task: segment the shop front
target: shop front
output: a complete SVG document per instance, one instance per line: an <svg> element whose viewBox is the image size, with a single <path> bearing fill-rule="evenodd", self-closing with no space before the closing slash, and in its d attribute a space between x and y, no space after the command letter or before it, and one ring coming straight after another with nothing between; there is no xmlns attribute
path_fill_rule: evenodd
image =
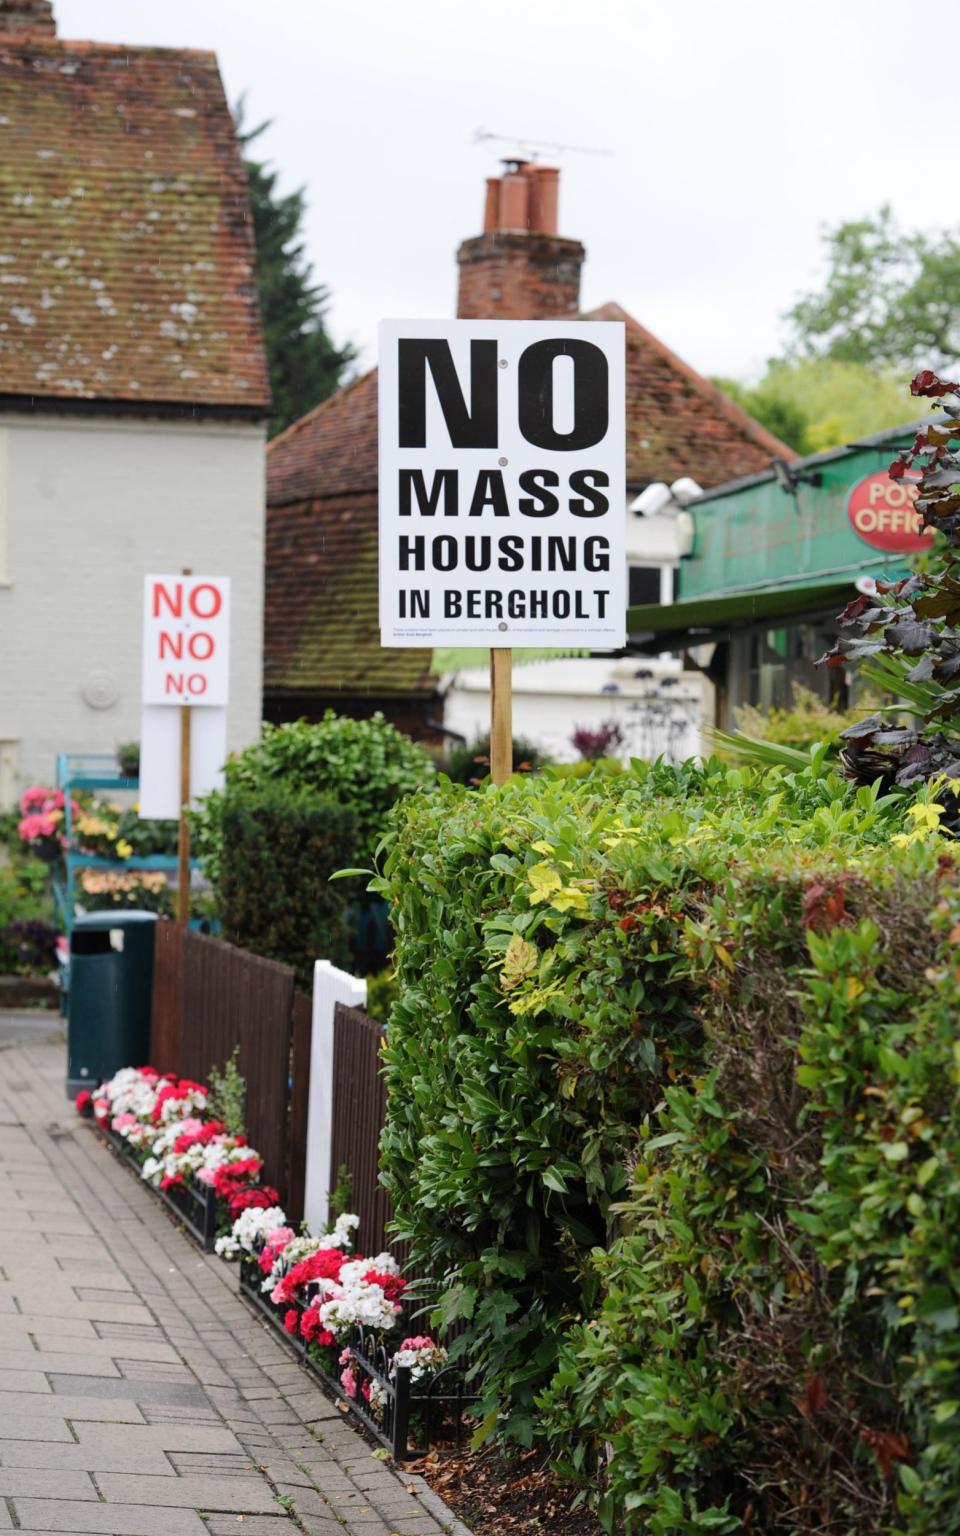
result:
<svg viewBox="0 0 960 1536"><path fill-rule="evenodd" d="M912 443L915 427L906 425L842 448L791 462L774 461L768 472L716 487L695 501L693 553L680 563L676 603L632 607L627 614L630 649L636 652L675 650L710 678L716 690L716 721L722 727L734 722L734 710L746 704L768 709L788 705L795 683L839 704L846 704L850 680L841 670L816 668L816 661L833 642L836 616L851 598L877 580L895 580L906 574L915 558L931 545L932 533L919 529L915 483L891 481L886 470L899 449Z"/></svg>

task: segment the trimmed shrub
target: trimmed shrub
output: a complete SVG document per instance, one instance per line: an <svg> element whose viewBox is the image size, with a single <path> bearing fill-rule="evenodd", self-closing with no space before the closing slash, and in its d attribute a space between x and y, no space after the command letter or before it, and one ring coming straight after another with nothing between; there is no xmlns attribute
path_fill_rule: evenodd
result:
<svg viewBox="0 0 960 1536"><path fill-rule="evenodd" d="M224 844L221 816L225 793L238 790L255 792L282 785L293 791L328 797L352 811L355 821L355 845L346 864L369 864L396 799L432 783L435 770L425 751L388 722L379 711L366 721L338 716L328 709L320 722L299 721L278 726L265 724L262 739L227 761L225 790L207 795L190 818L194 850L214 886L219 883L219 866Z"/></svg>
<svg viewBox="0 0 960 1536"><path fill-rule="evenodd" d="M939 899L960 914L955 869L936 868L935 855L898 855L895 875L884 852L871 849L854 868L825 876L773 865L715 895L707 923L691 936L691 976L700 975L703 1061L676 1075L633 1141L630 1195L617 1211L621 1234L589 1266L599 1303L565 1338L558 1375L539 1401L544 1429L570 1473L593 1490L598 1465L607 1463L601 1511L606 1528L638 1532L775 1531L924 1532L950 1530L960 1472L960 1444L951 1420L960 1406L960 1346L949 1336L955 1312L960 1182L948 1173L960 1151L953 1059L955 1001L942 998L930 912ZM715 961L718 942L733 966Z"/></svg>
<svg viewBox="0 0 960 1536"><path fill-rule="evenodd" d="M356 820L353 812L330 798L276 784L256 790L230 789L223 794L219 811L223 840L217 892L223 935L227 940L294 967L299 985L310 989L314 962L320 955L342 966L349 962L347 907L349 882L330 883L330 874L348 864L356 845Z"/></svg>
<svg viewBox="0 0 960 1536"><path fill-rule="evenodd" d="M519 781L477 795L449 786L400 806L379 887L394 902L399 990L386 1045L389 1117L382 1145L384 1178L415 1261L442 1284L437 1319L463 1325L459 1346L482 1385L483 1433L551 1440L560 1463L590 1497L605 1467L601 1511L606 1528L645 1533L814 1530L931 1532L950 1528L943 1502L959 1484L953 1448L960 1350L938 1377L929 1344L957 1333L956 1093L948 1006L941 1012L928 913L937 898L960 907L935 807L845 784L817 755L804 772L635 764L633 773L599 779ZM940 1201L922 1246L915 1241L932 1184Z"/></svg>

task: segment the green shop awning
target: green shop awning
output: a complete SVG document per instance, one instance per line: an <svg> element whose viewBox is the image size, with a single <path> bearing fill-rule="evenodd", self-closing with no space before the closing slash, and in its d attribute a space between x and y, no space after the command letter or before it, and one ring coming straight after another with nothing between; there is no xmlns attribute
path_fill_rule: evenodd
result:
<svg viewBox="0 0 960 1536"><path fill-rule="evenodd" d="M828 583L802 587L777 587L680 601L674 604L643 605L631 608L627 612L628 645L631 650L684 648L720 638L732 630L756 624L834 615L840 612L856 591L853 580L848 576Z"/></svg>

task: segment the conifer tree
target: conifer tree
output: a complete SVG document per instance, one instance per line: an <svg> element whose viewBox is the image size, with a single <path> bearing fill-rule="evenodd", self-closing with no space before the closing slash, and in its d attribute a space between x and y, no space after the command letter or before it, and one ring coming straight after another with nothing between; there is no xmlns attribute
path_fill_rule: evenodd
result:
<svg viewBox="0 0 960 1536"><path fill-rule="evenodd" d="M312 267L305 257L301 228L305 210L304 188L282 196L277 189L278 173L265 162L250 158L248 148L270 125L268 121L251 130L243 130L243 101L239 103L234 116L248 174L256 250L256 274L274 411L270 435L275 435L338 389L343 376L356 354L350 343L338 349L327 332L324 320L330 291L313 280Z"/></svg>

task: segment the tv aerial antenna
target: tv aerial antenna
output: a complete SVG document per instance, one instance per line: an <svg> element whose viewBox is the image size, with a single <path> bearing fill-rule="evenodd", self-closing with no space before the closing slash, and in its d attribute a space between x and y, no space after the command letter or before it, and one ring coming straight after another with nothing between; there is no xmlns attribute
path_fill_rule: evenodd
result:
<svg viewBox="0 0 960 1536"><path fill-rule="evenodd" d="M519 135L504 135L481 128L474 131L473 140L475 144L493 142L515 146L520 151L523 158L537 159L538 154L544 152L554 154L575 153L606 157L612 157L614 153L611 149L536 140Z"/></svg>

